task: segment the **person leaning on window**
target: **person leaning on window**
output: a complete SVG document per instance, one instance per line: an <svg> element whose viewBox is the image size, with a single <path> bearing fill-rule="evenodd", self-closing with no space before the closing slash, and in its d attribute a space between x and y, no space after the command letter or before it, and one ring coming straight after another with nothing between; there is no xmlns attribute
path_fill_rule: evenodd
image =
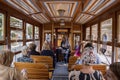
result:
<svg viewBox="0 0 120 80"><path fill-rule="evenodd" d="M22 49L22 57L19 57L17 60L17 62L33 62L33 61L28 55L28 47L27 46L23 46Z"/></svg>
<svg viewBox="0 0 120 80"><path fill-rule="evenodd" d="M110 64L109 68L106 73L104 77L105 77L105 80L120 80L120 62L116 62L111 64Z"/></svg>
<svg viewBox="0 0 120 80"><path fill-rule="evenodd" d="M0 51L0 80L28 80L26 70L25 72L25 68L24 71L22 70L23 73L22 74L14 68L8 67L10 66L13 59L14 53L10 52L12 51L7 50L4 50Z"/></svg>
<svg viewBox="0 0 120 80"><path fill-rule="evenodd" d="M36 44L32 43L30 43L28 47L30 51L28 53L29 57L31 55L40 55L40 53L36 51Z"/></svg>
<svg viewBox="0 0 120 80"><path fill-rule="evenodd" d="M84 49L81 55L80 59L79 59L74 63L77 64L82 64L82 61L83 57L81 56L85 56L84 55L89 53L91 51L95 56L96 57L95 64L101 64L101 61L98 54L94 52L94 48L92 44L93 43L87 43L84 47Z"/></svg>
<svg viewBox="0 0 120 80"><path fill-rule="evenodd" d="M92 66L93 63L94 65L96 61L96 57L92 50L88 50L90 51L86 53L82 56L82 64L83 66L81 70L77 71L71 71L69 74L69 80L105 80L101 72L97 70L94 70Z"/></svg>

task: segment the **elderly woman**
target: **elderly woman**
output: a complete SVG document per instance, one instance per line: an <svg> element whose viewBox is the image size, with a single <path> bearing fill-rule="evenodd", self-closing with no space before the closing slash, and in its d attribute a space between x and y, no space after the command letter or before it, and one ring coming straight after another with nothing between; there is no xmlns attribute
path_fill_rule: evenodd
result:
<svg viewBox="0 0 120 80"><path fill-rule="evenodd" d="M110 64L110 68L109 69L106 73L105 76L105 80L119 80L120 78L120 62L117 62Z"/></svg>
<svg viewBox="0 0 120 80"><path fill-rule="evenodd" d="M81 63L83 66L81 70L77 71L71 71L69 75L69 80L104 80L102 73L100 71L96 70L93 69L92 64L95 64L96 62L96 57L92 50L93 49L89 49L89 51L88 49L86 53L83 54L85 55L82 55L82 58Z"/></svg>
<svg viewBox="0 0 120 80"><path fill-rule="evenodd" d="M13 57L14 54L10 51L8 50L4 50L0 52L0 80L27 80L27 78L24 74L24 77L22 76L20 72L18 72L15 68L11 68L9 67L12 61ZM26 74L26 73L25 72L25 74Z"/></svg>
<svg viewBox="0 0 120 80"><path fill-rule="evenodd" d="M22 57L19 57L17 60L17 62L33 62L33 61L28 55L28 47L27 46L23 46L22 51Z"/></svg>

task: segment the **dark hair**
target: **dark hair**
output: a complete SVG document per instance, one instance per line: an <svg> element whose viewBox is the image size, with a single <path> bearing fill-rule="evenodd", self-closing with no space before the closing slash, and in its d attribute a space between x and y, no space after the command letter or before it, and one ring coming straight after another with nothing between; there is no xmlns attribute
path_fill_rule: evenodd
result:
<svg viewBox="0 0 120 80"><path fill-rule="evenodd" d="M119 80L120 78L120 62L114 62L116 63L112 63L110 66L110 69L115 75Z"/></svg>
<svg viewBox="0 0 120 80"><path fill-rule="evenodd" d="M89 47L90 47L94 48L92 44L93 43L87 43L84 47L84 48Z"/></svg>
<svg viewBox="0 0 120 80"><path fill-rule="evenodd" d="M34 43L30 43L29 46L29 48L31 51L36 49L36 45Z"/></svg>

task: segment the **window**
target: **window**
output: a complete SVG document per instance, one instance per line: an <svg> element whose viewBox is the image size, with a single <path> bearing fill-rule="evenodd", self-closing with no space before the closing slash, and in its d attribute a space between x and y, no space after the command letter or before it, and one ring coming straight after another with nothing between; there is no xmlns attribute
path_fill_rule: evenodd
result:
<svg viewBox="0 0 120 80"><path fill-rule="evenodd" d="M29 44L34 43L33 41L29 41L25 43L27 44L25 45L29 46Z"/></svg>
<svg viewBox="0 0 120 80"><path fill-rule="evenodd" d="M6 45L0 45L0 50L8 49L8 46Z"/></svg>
<svg viewBox="0 0 120 80"><path fill-rule="evenodd" d="M32 25L27 23L26 26L26 39L33 39L33 26Z"/></svg>
<svg viewBox="0 0 120 80"><path fill-rule="evenodd" d="M92 28L92 36L91 34L92 38L91 39L93 40L97 40L98 34L98 24L93 25L91 26Z"/></svg>
<svg viewBox="0 0 120 80"><path fill-rule="evenodd" d="M78 44L80 40L80 34L78 33L74 33L73 36L74 36L73 45L73 49L76 49L76 47Z"/></svg>
<svg viewBox="0 0 120 80"><path fill-rule="evenodd" d="M120 42L120 14L119 16L118 27L118 32L117 30L118 34L118 42Z"/></svg>
<svg viewBox="0 0 120 80"><path fill-rule="evenodd" d="M23 22L21 22L23 21L14 17L10 17L10 27L18 28L22 29Z"/></svg>
<svg viewBox="0 0 120 80"><path fill-rule="evenodd" d="M118 46L117 48L117 54L115 54L116 58L116 62L120 62L120 48Z"/></svg>
<svg viewBox="0 0 120 80"><path fill-rule="evenodd" d="M87 27L86 30L86 40L90 40L90 27Z"/></svg>
<svg viewBox="0 0 120 80"><path fill-rule="evenodd" d="M36 50L39 51L40 51L40 41L35 41L36 47L37 45Z"/></svg>
<svg viewBox="0 0 120 80"><path fill-rule="evenodd" d="M11 40L22 40L23 39L23 35L22 37L23 34L22 31L16 30L11 30Z"/></svg>
<svg viewBox="0 0 120 80"><path fill-rule="evenodd" d="M100 57L102 61L102 62L107 64L111 63L112 57L112 46L106 45L107 49L106 48L106 53L105 51L104 56L101 52L100 50L101 56ZM102 48L104 46L106 46L102 44L100 44L100 46L99 51L101 47Z"/></svg>
<svg viewBox="0 0 120 80"><path fill-rule="evenodd" d="M0 40L4 40L4 26L5 28L4 23L4 14L0 13Z"/></svg>
<svg viewBox="0 0 120 80"><path fill-rule="evenodd" d="M22 42L23 38L23 21L17 18L10 16L10 33L11 47L11 51L16 52L21 51L23 44L23 40ZM20 42L20 40L21 40L21 41ZM18 41L19 41L19 42L18 43Z"/></svg>
<svg viewBox="0 0 120 80"><path fill-rule="evenodd" d="M23 46L23 42L15 42L11 43L11 51L16 52L21 51L21 50Z"/></svg>
<svg viewBox="0 0 120 80"><path fill-rule="evenodd" d="M101 23L101 40L104 41L112 41L112 18L109 19L102 22ZM108 38L108 36L109 36L109 37Z"/></svg>
<svg viewBox="0 0 120 80"><path fill-rule="evenodd" d="M39 27L35 26L35 39L39 39Z"/></svg>
<svg viewBox="0 0 120 80"><path fill-rule="evenodd" d="M50 33L46 33L45 36L45 40L49 42L51 42L51 34Z"/></svg>
<svg viewBox="0 0 120 80"><path fill-rule="evenodd" d="M92 43L94 48L94 52L97 53L97 48L98 50L97 46L97 43Z"/></svg>

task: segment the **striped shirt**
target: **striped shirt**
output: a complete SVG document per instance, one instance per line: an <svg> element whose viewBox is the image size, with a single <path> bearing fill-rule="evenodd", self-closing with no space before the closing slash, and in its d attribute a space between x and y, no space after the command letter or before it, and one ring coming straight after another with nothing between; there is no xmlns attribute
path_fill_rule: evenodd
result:
<svg viewBox="0 0 120 80"><path fill-rule="evenodd" d="M69 80L104 80L104 79L101 72L96 70L95 71L94 73L84 73L80 71L71 71L69 75Z"/></svg>

